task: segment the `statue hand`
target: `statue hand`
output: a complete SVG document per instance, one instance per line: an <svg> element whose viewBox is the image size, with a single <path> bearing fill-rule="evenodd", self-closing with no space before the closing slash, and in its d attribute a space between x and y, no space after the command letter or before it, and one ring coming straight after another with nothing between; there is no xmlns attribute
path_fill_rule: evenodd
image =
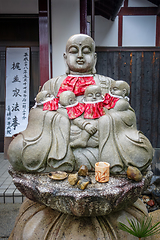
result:
<svg viewBox="0 0 160 240"><path fill-rule="evenodd" d="M89 134L94 135L92 134L96 133L97 130L98 129L91 124L89 123L85 126L85 129Z"/></svg>

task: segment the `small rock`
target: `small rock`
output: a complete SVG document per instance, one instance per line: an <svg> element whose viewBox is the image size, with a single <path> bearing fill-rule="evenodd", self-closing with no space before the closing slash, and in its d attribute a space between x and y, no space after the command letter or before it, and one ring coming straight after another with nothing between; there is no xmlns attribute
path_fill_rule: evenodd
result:
<svg viewBox="0 0 160 240"><path fill-rule="evenodd" d="M137 181L141 181L143 176L142 175L138 168L131 166L129 166L127 170L127 176L129 179L139 182Z"/></svg>
<svg viewBox="0 0 160 240"><path fill-rule="evenodd" d="M86 177L80 176L79 175L79 180L85 181L91 183L92 183L91 180L90 176L84 176Z"/></svg>
<svg viewBox="0 0 160 240"><path fill-rule="evenodd" d="M155 205L155 202L153 200L149 200L147 203L147 205L151 206L151 207Z"/></svg>
<svg viewBox="0 0 160 240"><path fill-rule="evenodd" d="M76 174L69 174L68 178L68 182L72 185L75 185L78 181L78 173L74 173Z"/></svg>
<svg viewBox="0 0 160 240"><path fill-rule="evenodd" d="M77 184L78 188L82 190L84 190L87 186L89 183L89 181L86 181L85 179L83 180L79 180Z"/></svg>
<svg viewBox="0 0 160 240"><path fill-rule="evenodd" d="M87 176L88 174L88 169L86 165L81 165L79 169L78 174L80 176Z"/></svg>

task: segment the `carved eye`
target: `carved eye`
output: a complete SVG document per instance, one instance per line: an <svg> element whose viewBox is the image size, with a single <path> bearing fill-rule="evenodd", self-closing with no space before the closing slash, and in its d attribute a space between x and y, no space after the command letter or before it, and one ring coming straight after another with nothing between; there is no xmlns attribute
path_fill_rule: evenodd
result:
<svg viewBox="0 0 160 240"><path fill-rule="evenodd" d="M101 95L101 93L96 93L96 97L100 97Z"/></svg>
<svg viewBox="0 0 160 240"><path fill-rule="evenodd" d="M46 97L50 97L50 93L49 92L46 96Z"/></svg>
<svg viewBox="0 0 160 240"><path fill-rule="evenodd" d="M116 87L114 87L113 90L115 91L119 88Z"/></svg>
<svg viewBox="0 0 160 240"><path fill-rule="evenodd" d="M83 49L83 53L86 54L87 54L91 53L91 49L88 47L84 47Z"/></svg>
<svg viewBox="0 0 160 240"><path fill-rule="evenodd" d="M78 53L78 49L76 47L72 47L69 49L69 53L76 54L74 53Z"/></svg>
<svg viewBox="0 0 160 240"><path fill-rule="evenodd" d="M87 93L89 94L86 96L91 97L94 95L92 93Z"/></svg>

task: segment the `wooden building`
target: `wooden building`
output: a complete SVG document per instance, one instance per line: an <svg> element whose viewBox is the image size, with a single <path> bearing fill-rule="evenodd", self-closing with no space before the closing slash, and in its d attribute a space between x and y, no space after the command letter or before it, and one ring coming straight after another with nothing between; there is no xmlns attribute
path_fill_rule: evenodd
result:
<svg viewBox="0 0 160 240"><path fill-rule="evenodd" d="M130 98L132 107L136 110L138 128L149 138L155 148L160 147L160 126L159 121L160 111L159 107L160 95L160 86L159 82L160 76L160 0L124 0L42 0L0 0L0 85L0 152L6 151L8 144L11 139L5 138L4 134L5 122L4 116L5 110L5 83L6 75L5 71L6 51L6 47L13 47L26 46L30 47L30 107L34 106L34 99L40 86L50 78L64 73L65 69L63 58L63 53L65 50L65 45L68 38L75 33L86 33L91 35L95 40L98 57L97 68L97 73L102 74L116 79L122 79L126 81L130 84L131 88Z"/></svg>

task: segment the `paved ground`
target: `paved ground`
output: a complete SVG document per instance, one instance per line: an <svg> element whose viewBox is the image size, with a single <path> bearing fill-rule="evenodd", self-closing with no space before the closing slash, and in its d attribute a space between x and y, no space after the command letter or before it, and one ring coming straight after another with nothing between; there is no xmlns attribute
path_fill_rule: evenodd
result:
<svg viewBox="0 0 160 240"><path fill-rule="evenodd" d="M12 181L12 177L9 175L8 170L9 164L8 160L4 160L4 154L0 152L0 240L7 240L14 226L15 220L19 209L24 197L23 196L15 186Z"/></svg>
<svg viewBox="0 0 160 240"><path fill-rule="evenodd" d="M2 153L0 153L0 203L22 203L23 201L23 196L15 186L13 182L12 181L12 177L9 175L8 170L9 165L9 161L4 159L4 154Z"/></svg>
<svg viewBox="0 0 160 240"><path fill-rule="evenodd" d="M21 205L20 203L10 203L2 204L1 202L0 207L0 240L4 240L8 239L12 230L14 226L15 220L18 213L19 209Z"/></svg>

